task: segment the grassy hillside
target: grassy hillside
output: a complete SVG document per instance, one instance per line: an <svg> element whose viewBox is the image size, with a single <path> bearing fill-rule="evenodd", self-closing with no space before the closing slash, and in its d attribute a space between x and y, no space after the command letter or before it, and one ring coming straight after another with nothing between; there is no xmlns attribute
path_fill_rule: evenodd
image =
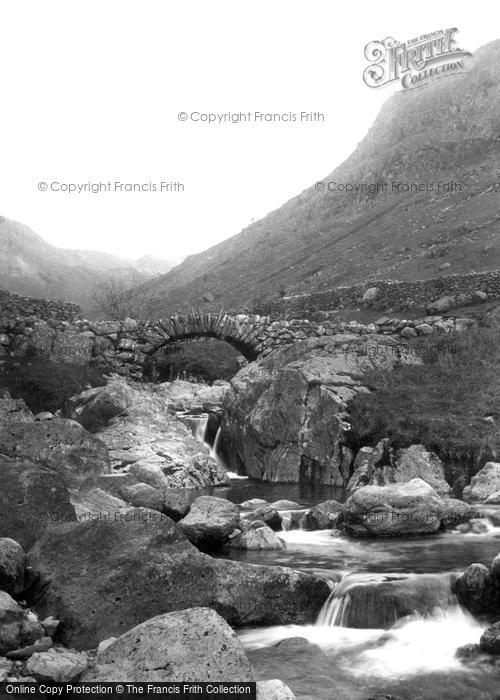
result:
<svg viewBox="0 0 500 700"><path fill-rule="evenodd" d="M250 307L256 300L283 293L318 290L375 279L423 279L445 274L500 268L500 216L497 205L500 186L500 80L497 68L500 58L500 39L482 48L468 64L466 73L440 80L421 89L397 93L386 102L374 124L352 155L327 177L317 177L324 182L382 184L377 192L342 193L310 188L228 240L186 260L164 276L146 284L146 288L159 296L158 313L195 306L209 309ZM425 186L425 191L405 192L407 183ZM445 271L438 270L443 263L451 263Z"/></svg>

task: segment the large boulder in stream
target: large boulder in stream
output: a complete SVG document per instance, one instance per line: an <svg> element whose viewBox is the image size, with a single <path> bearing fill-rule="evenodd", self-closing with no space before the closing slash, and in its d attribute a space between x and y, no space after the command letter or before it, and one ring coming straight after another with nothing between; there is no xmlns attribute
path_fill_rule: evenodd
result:
<svg viewBox="0 0 500 700"><path fill-rule="evenodd" d="M401 342L386 336L356 336L347 334L308 339L290 346L242 369L231 381L231 389L226 396L221 445L222 455L231 470L265 481L294 483L311 482L340 486L345 485L349 479L351 452L342 446L341 441L347 419L346 403L358 393L366 391L360 378L364 372L379 367L392 368L396 362L417 362L416 354L400 353Z"/></svg>
<svg viewBox="0 0 500 700"><path fill-rule="evenodd" d="M480 650L493 655L500 656L500 620L485 630L480 640Z"/></svg>
<svg viewBox="0 0 500 700"><path fill-rule="evenodd" d="M455 582L454 589L460 603L473 614L479 616L485 616L491 619L498 619L500 615L500 555L496 556L489 568L482 563L474 563L458 576Z"/></svg>
<svg viewBox="0 0 500 700"><path fill-rule="evenodd" d="M215 681L253 681L253 674L241 642L228 624L216 612L205 607L198 607L159 615L136 626L124 633L99 653L96 666L83 677L84 682L169 682L194 681L198 682Z"/></svg>
<svg viewBox="0 0 500 700"><path fill-rule="evenodd" d="M228 484L226 470L209 454L209 448L195 439L190 430L171 412L170 384L135 384L114 375L107 386L94 389L72 398L67 408L69 415L96 430L93 435L106 445L112 467L131 473L135 480L160 490L184 488L197 489ZM200 385L193 384L193 392L201 389Z"/></svg>
<svg viewBox="0 0 500 700"><path fill-rule="evenodd" d="M165 515L145 509L133 509L116 519L89 521L64 525L47 533L28 554L28 563L32 576L28 598L43 618L50 615L59 620L58 639L66 645L82 649L94 648L101 640L122 634L133 627L157 615L193 607L211 607L233 626L251 625L300 624L313 622L330 592L327 581L314 575L276 566L261 566L214 558L200 552L188 541L180 529Z"/></svg>
<svg viewBox="0 0 500 700"><path fill-rule="evenodd" d="M392 484L407 483L413 479L418 478L426 482L440 495L447 494L452 490L445 478L445 471L443 463L436 454L428 450L422 445L415 444L394 452L389 445L389 441L386 437L374 447L364 447L359 450L355 460L353 473L348 483L348 491L352 492L363 486L369 485L384 486Z"/></svg>
<svg viewBox="0 0 500 700"><path fill-rule="evenodd" d="M463 498L472 501L486 501L491 496L500 490L500 463L488 462L476 475L472 477L470 485L463 490Z"/></svg>
<svg viewBox="0 0 500 700"><path fill-rule="evenodd" d="M240 518L238 506L225 499L209 496L201 496L193 502L188 514L177 524L190 541L199 548L206 550L213 549L221 546L238 526Z"/></svg>
<svg viewBox="0 0 500 700"><path fill-rule="evenodd" d="M412 534L426 534L436 532L441 528L441 499L432 487L420 479L413 479L409 483L386 486L367 486L359 488L345 503L339 524L349 534L355 536L396 536Z"/></svg>

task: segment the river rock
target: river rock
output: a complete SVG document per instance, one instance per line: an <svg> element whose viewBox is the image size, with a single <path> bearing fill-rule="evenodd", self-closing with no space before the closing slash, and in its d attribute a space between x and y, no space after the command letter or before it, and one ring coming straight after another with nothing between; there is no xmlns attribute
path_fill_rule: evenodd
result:
<svg viewBox="0 0 500 700"><path fill-rule="evenodd" d="M474 614L483 614L488 606L488 600L490 589L490 573L487 567L479 563L473 563L466 570L457 577L454 586L455 591L459 600L468 610Z"/></svg>
<svg viewBox="0 0 500 700"><path fill-rule="evenodd" d="M486 504L489 504L500 505L500 490L498 490L490 495L486 500Z"/></svg>
<svg viewBox="0 0 500 700"><path fill-rule="evenodd" d="M53 648L45 652L34 653L27 662L25 672L39 681L68 682L76 679L86 670L88 663L88 658L86 652L76 652L61 648L57 650Z"/></svg>
<svg viewBox="0 0 500 700"><path fill-rule="evenodd" d="M393 465L386 467L381 467L375 470L373 483L384 485L392 483L406 483L415 478L421 479L427 483L439 494L447 494L452 489L446 481L443 463L436 454L428 450L422 445L411 445L410 447L401 449L396 452L393 459Z"/></svg>
<svg viewBox="0 0 500 700"><path fill-rule="evenodd" d="M44 652L52 647L53 643L52 639L48 637L43 637L31 644L8 652L7 656L9 659L21 661L29 658L36 653Z"/></svg>
<svg viewBox="0 0 500 700"><path fill-rule="evenodd" d="M466 523L478 517L479 513L474 507L467 503L458 499L448 498L442 498L440 506L440 514L442 526L446 529L450 528L454 528L461 524Z"/></svg>
<svg viewBox="0 0 500 700"><path fill-rule="evenodd" d="M304 517L304 529L309 530L319 530L332 528L336 526L338 518L342 510L342 505L333 499L316 505L307 512Z"/></svg>
<svg viewBox="0 0 500 700"><path fill-rule="evenodd" d="M331 591L326 581L316 576L277 566L260 566L213 558L198 551L186 538L180 529L165 515L144 509L135 509L119 520L100 520L66 524L48 532L28 553L28 564L33 572L33 580L29 595L41 617L51 614L62 622L57 636L65 646L81 649L95 648L102 639L117 635L158 614L197 606L212 607L233 626L287 624L305 624L314 620Z"/></svg>
<svg viewBox="0 0 500 700"><path fill-rule="evenodd" d="M96 668L84 676L84 682L98 682L125 681L134 682L229 681L253 681L253 673L243 648L235 633L216 612L205 607L198 607L160 615L148 620L126 632L99 654Z"/></svg>
<svg viewBox="0 0 500 700"><path fill-rule="evenodd" d="M0 536L15 539L25 550L29 549L38 538L42 536L50 525L76 519L76 513L70 502L69 495L61 476L56 472L34 464L24 459L13 459L0 455L0 482L2 486L0 490Z"/></svg>
<svg viewBox="0 0 500 700"><path fill-rule="evenodd" d="M480 649L484 652L495 655L500 655L500 621L487 628L481 637L480 642Z"/></svg>
<svg viewBox="0 0 500 700"><path fill-rule="evenodd" d="M115 376L106 386L89 389L68 400L64 408L64 415L77 421L89 432L94 433L106 427L112 418L120 415L133 402L133 393L126 381Z"/></svg>
<svg viewBox="0 0 500 700"><path fill-rule="evenodd" d="M25 554L20 544L13 539L2 537L0 540L0 589L14 595L21 593L24 587Z"/></svg>
<svg viewBox="0 0 500 700"><path fill-rule="evenodd" d="M436 532L441 526L441 499L432 487L420 479L414 479L407 483L388 486L367 486L359 488L346 502L338 523L349 534L355 536L393 536L409 534L424 534Z"/></svg>
<svg viewBox="0 0 500 700"><path fill-rule="evenodd" d="M168 489L163 492L163 512L176 522L177 522L187 515L194 499L192 491L187 489Z"/></svg>
<svg viewBox="0 0 500 700"><path fill-rule="evenodd" d="M257 681L256 688L257 692L256 696L258 700L294 700L296 697L289 687L283 681L276 679L261 681Z"/></svg>
<svg viewBox="0 0 500 700"><path fill-rule="evenodd" d="M282 516L275 510L267 506L258 506L253 512L241 514L241 521L249 523L256 521L262 522L277 532L282 530Z"/></svg>
<svg viewBox="0 0 500 700"><path fill-rule="evenodd" d="M500 463L488 462L476 475L472 477L470 485L466 487L463 492L463 498L467 500L476 501L484 501L490 496L500 490Z"/></svg>
<svg viewBox="0 0 500 700"><path fill-rule="evenodd" d="M240 508L243 510L254 510L259 507L264 506L269 506L268 502L263 499L256 498L250 499L245 501L240 504Z"/></svg>
<svg viewBox="0 0 500 700"><path fill-rule="evenodd" d="M139 483L122 487L121 492L123 499L128 503L136 507L143 507L162 512L164 507L164 497L161 490L157 489L150 485L145 483Z"/></svg>
<svg viewBox="0 0 500 700"><path fill-rule="evenodd" d="M251 550L281 550L285 548L285 544L281 538L269 527L265 526L254 529L250 528L244 532L236 531L239 533L230 539L230 546L236 549Z"/></svg>
<svg viewBox="0 0 500 700"><path fill-rule="evenodd" d="M359 377L376 366L390 369L398 359L395 350L398 341L386 336L361 337L354 335L338 335L305 339L271 355L258 363L250 363L233 378L225 402L225 414L222 426L222 455L231 470L238 473L243 465L249 477L273 482L306 483L313 482L344 487L346 480L345 460L341 443L347 417L347 402L357 394L366 390ZM407 355L402 362L420 361ZM224 445L230 445L230 449L224 449Z"/></svg>
<svg viewBox="0 0 500 700"><path fill-rule="evenodd" d="M269 505L269 507L279 511L300 510L302 507L297 503L293 501L282 499L284 500L279 500L274 502Z"/></svg>
<svg viewBox="0 0 500 700"><path fill-rule="evenodd" d="M178 523L179 527L194 545L202 549L212 549L221 546L238 526L240 518L238 507L233 503L225 499L209 496L201 496L193 502L188 514Z"/></svg>
<svg viewBox="0 0 500 700"><path fill-rule="evenodd" d="M91 477L110 472L110 466L107 448L103 443L84 429L80 424L75 421L57 418L43 423L34 422L21 423L0 429L0 453L12 457L23 458L59 473L68 487L77 488Z"/></svg>
<svg viewBox="0 0 500 700"><path fill-rule="evenodd" d="M24 610L9 594L4 591L0 591L0 656L8 654L25 644L31 644L43 636L43 629L33 614Z"/></svg>

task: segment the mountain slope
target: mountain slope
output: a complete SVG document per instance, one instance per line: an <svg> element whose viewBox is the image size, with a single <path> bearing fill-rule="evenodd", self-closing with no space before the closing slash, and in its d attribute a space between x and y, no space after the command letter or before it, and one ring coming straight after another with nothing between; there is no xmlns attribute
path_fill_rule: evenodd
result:
<svg viewBox="0 0 500 700"><path fill-rule="evenodd" d="M14 293L30 296L78 302L86 311L93 311L92 289L100 283L113 277L136 283L140 283L169 268L168 262L155 259L154 263L147 258L134 261L105 253L94 251L62 249L47 243L44 239L22 224L0 217L0 287ZM157 272L153 272L155 264Z"/></svg>
<svg viewBox="0 0 500 700"><path fill-rule="evenodd" d="M371 129L350 157L322 181L326 183L381 184L378 192L357 191L346 194L312 187L231 238L199 254L191 256L167 274L144 285L158 300L158 314L189 307L241 309L276 294L318 290L375 279L423 279L445 274L500 268L500 213L498 206L500 187L500 82L497 67L500 62L500 39L483 47L466 64L466 72L438 80L419 89L396 93L386 101ZM406 183L421 185L424 190L404 192ZM438 271L442 263L450 263L445 272ZM451 183L447 191L437 183Z"/></svg>

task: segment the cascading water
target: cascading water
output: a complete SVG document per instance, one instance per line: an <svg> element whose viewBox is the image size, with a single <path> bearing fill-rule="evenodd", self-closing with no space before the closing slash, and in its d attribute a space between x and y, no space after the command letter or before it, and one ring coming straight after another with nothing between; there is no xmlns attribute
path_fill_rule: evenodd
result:
<svg viewBox="0 0 500 700"><path fill-rule="evenodd" d="M247 479L248 477L236 474L227 470L226 466L220 456L219 450L221 435L221 426L218 427L213 445L207 441L207 429L209 417L208 414L201 414L199 415L184 415L182 419L190 428L196 440L204 444L210 450L210 455L219 465L225 469L229 478L234 479Z"/></svg>

